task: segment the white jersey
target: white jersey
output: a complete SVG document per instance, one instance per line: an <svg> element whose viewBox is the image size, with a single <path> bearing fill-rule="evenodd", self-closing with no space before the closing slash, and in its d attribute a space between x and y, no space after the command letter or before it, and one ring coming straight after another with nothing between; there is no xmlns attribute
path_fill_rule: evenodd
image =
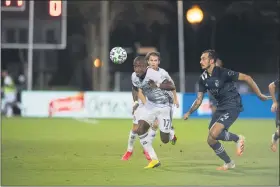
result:
<svg viewBox="0 0 280 187"><path fill-rule="evenodd" d="M149 103L159 106L169 106L173 103L173 99L168 92L159 88L151 88L149 84L150 79L151 80L155 82L157 84L161 84L164 80L168 79L161 75L162 74L158 71L156 71L151 68L148 68L146 74L145 78L142 80L134 74L132 74L132 84L136 87L142 89L143 93L146 97ZM167 73L165 70L163 71Z"/></svg>
<svg viewBox="0 0 280 187"><path fill-rule="evenodd" d="M163 79L167 79L167 80L172 82L174 85L174 83L168 72L164 69L162 68L158 68L158 71L161 75Z"/></svg>

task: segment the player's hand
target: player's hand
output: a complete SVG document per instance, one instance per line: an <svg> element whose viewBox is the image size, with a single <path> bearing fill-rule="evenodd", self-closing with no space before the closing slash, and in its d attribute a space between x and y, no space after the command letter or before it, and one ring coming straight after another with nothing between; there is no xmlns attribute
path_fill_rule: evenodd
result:
<svg viewBox="0 0 280 187"><path fill-rule="evenodd" d="M177 108L179 108L179 104L178 100L175 100L174 103Z"/></svg>
<svg viewBox="0 0 280 187"><path fill-rule="evenodd" d="M190 114L188 111L187 113L185 113L183 118L185 119L183 120L187 120L189 118Z"/></svg>
<svg viewBox="0 0 280 187"><path fill-rule="evenodd" d="M149 80L148 85L149 83L150 87L154 88L158 88L157 87L156 83L152 80Z"/></svg>
<svg viewBox="0 0 280 187"><path fill-rule="evenodd" d="M261 94L258 96L260 100L264 101L272 99L272 97L271 96L267 96L263 94Z"/></svg>
<svg viewBox="0 0 280 187"><path fill-rule="evenodd" d="M276 102L277 103L273 103L271 107L271 112L276 112L278 108L278 103Z"/></svg>

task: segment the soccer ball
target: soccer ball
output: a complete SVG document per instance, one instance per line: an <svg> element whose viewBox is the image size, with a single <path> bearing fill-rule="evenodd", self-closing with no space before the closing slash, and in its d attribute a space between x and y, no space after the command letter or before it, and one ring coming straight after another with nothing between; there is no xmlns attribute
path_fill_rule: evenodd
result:
<svg viewBox="0 0 280 187"><path fill-rule="evenodd" d="M110 54L110 58L113 63L117 64L121 64L125 62L127 58L127 54L126 50L121 47L113 47L115 48L111 49Z"/></svg>

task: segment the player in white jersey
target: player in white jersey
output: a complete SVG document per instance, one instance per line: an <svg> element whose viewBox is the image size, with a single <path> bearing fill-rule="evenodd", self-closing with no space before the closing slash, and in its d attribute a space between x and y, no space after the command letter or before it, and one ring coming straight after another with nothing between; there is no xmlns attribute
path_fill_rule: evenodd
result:
<svg viewBox="0 0 280 187"><path fill-rule="evenodd" d="M138 87L135 86L135 84L137 84L138 77L137 77L135 72L133 72L131 77L132 83L132 95L134 103L132 115L133 115L133 125L131 130L129 134L127 151L126 152L122 157L122 160L127 160L132 156L135 142L137 137L137 131L139 118L141 114L141 113L145 112L144 109L144 104L146 103L146 99L144 95L140 94L138 94ZM146 153L144 149L143 153L145 154L147 160L150 161L151 161L150 157L147 152ZM138 59L138 57L136 57L136 59L134 61Z"/></svg>
<svg viewBox="0 0 280 187"><path fill-rule="evenodd" d="M148 65L144 58L139 57L134 60L134 70L138 78L138 80L134 82L134 86L137 87L140 95L143 94L147 98L146 103L144 106L144 112L140 115L138 123L137 133L140 139L140 143L141 143L144 149L148 153L151 158L151 162L149 164L146 168L153 168L159 166L160 164L159 160L153 148L151 139L148 135L148 131L150 127L154 123L156 119L158 120L160 132L161 140L164 143L168 143L170 139L170 134L172 123L171 116L173 100L168 91L176 90L174 84L166 79L162 78L161 74L157 71L153 70L152 68L148 68Z"/></svg>
<svg viewBox="0 0 280 187"><path fill-rule="evenodd" d="M152 51L154 52L149 52L145 57L146 60L149 66L150 67L157 71L161 74L162 78L172 82L175 86L174 82L167 71L162 68L159 67L160 61L160 53L158 52ZM178 109L179 105L176 89L175 87L175 90L171 91L169 91L170 96L172 97L174 102L173 103ZM152 140L154 139L156 134L156 130L158 129L158 125L157 121L156 121L149 131L149 135L152 139ZM172 123L171 130L171 140L170 138L171 144L175 145L177 140L177 138L175 135L174 128L173 130L173 125ZM173 114L173 109L172 111L172 116Z"/></svg>
<svg viewBox="0 0 280 187"><path fill-rule="evenodd" d="M133 85L136 85L139 78L137 77L135 72L133 72L131 77L132 83L132 94L134 103L133 110L133 126L129 134L128 145L126 153L122 156L122 160L127 160L132 156L135 142L137 136L136 131L138 123L139 118L144 111L144 104L142 103L146 103L146 99L144 95L136 93L138 92L138 88ZM174 84L174 82L170 76L169 76L168 72L163 69L158 67L159 63L160 54L157 52L152 52L147 54L145 58L147 61L150 67L157 71L161 74L162 78L166 79L170 81ZM149 130L148 136L150 137L152 142L155 138L157 129L158 129L158 121L156 120ZM170 132L171 136L170 137L170 141L172 145L175 145L177 140L173 127L170 128L172 128ZM171 97L174 97L174 103L178 107L179 105L176 90L174 90L169 93ZM150 158L146 151L142 152L145 154L147 160L150 161Z"/></svg>

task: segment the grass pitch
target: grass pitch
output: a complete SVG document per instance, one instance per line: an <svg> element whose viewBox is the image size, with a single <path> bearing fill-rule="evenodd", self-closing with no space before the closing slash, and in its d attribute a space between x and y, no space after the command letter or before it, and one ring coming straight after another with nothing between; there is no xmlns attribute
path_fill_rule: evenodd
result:
<svg viewBox="0 0 280 187"><path fill-rule="evenodd" d="M131 120L100 120L98 124L90 124L70 119L32 119L14 118L14 119L2 119L2 185L224 185L279 185L279 151L275 153L271 152L269 148L272 134L275 130L274 120L238 120L232 127L230 131L245 135L246 139L246 151L242 157L235 156L235 144L231 143L224 144L228 153L236 161L236 169L228 171L216 171L216 167L222 164L206 143L208 128L208 120L199 120L195 119L187 121L175 120L174 124L178 138L178 143L174 146L170 144L162 145L158 133L154 143L154 147L162 163L161 167L153 169L143 169L147 164L140 144L137 139L134 154L130 161L121 161L121 156L126 150L128 134L131 127Z"/></svg>

